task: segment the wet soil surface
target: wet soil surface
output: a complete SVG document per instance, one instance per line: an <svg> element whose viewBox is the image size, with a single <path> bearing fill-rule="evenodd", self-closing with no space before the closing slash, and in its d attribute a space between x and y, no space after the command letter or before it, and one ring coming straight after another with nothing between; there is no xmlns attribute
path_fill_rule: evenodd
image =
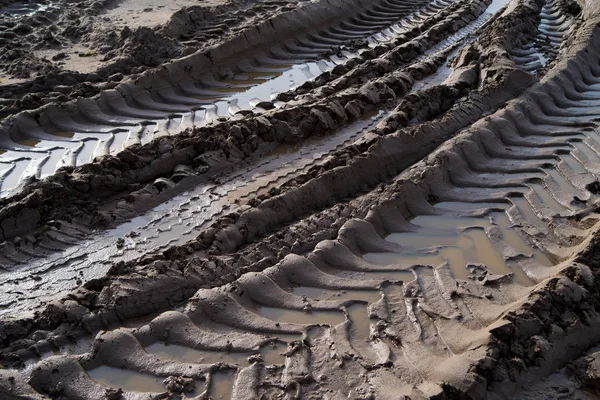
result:
<svg viewBox="0 0 600 400"><path fill-rule="evenodd" d="M67 5L60 3L3 3L2 24L12 33L19 22L32 29L9 44L17 55L13 63L2 61L2 72L13 81L6 88L0 137L0 237L0 397L37 399L330 398L374 399L421 398L596 398L600 387L597 372L599 336L598 247L600 148L600 8L596 3L559 0L356 1L339 0L292 3L234 2L198 6L183 3L161 11L135 3L81 3L82 40L66 39ZM94 58L108 42L120 63L108 60L75 67L96 69L94 73L64 72L71 63L40 68L39 52L67 46L88 46ZM39 86L37 100L24 106L22 94L52 75L82 77L67 84L61 99ZM46 29L58 43L32 49ZM121 30L119 42L110 43L109 29ZM90 85L90 93L75 92L77 85ZM106 20L103 33L93 24Z"/></svg>

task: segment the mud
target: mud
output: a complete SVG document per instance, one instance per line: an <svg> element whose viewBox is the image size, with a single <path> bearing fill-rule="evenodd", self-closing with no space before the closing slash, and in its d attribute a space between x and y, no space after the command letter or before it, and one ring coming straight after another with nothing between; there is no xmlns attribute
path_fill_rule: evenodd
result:
<svg viewBox="0 0 600 400"><path fill-rule="evenodd" d="M600 111L600 10L594 2L515 0L509 2L466 1L401 4L386 1L357 7L357 15L339 19L338 2L301 3L272 17L261 34L220 40L224 27L215 26L209 66L253 65L253 73L208 80L203 73L183 68L202 61L207 53L198 52L141 76L139 87L126 82L116 90L66 104L58 118L51 106L12 117L7 131L20 140L34 140L18 132L30 132L47 141L48 122L62 120L79 128L53 130L62 134L89 126L129 138L127 148L83 165L75 163L40 181L15 178L9 172L31 160L13 159L2 181L17 185L1 203L3 289L13 284L0 325L0 394L12 398L184 398L192 396L239 399L270 398L593 398L598 389L597 356L598 183L600 148L597 121ZM190 111L173 79L183 76L203 106ZM246 54L231 54L231 42L268 50L249 64ZM162 127L134 136L119 129L150 120ZM274 94L276 79L302 84ZM283 27L286 15L301 16L302 21ZM193 30L184 18L177 23Z"/></svg>

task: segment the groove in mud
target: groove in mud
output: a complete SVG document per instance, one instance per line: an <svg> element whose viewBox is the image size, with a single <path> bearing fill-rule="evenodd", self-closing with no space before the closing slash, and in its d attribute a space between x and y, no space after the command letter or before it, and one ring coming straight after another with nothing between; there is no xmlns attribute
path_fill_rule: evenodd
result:
<svg viewBox="0 0 600 400"><path fill-rule="evenodd" d="M106 319L128 319L150 304L157 309L182 290L197 290L181 311L166 311L137 329L109 329L98 334L90 351L77 360L62 356L42 359L31 371L31 390L60 393L67 397L84 398L97 389L79 371L99 365L177 379L205 380L209 393L237 398L325 396L335 390L343 397L381 398L450 396L478 398L510 391L541 365L555 365L565 358L559 352L579 352L592 337L579 342L567 342L580 331L596 327L595 307L594 274L587 265L570 263L597 229L597 172L591 156L598 157L600 149L593 145L595 135L580 124L598 114L575 102L564 108L565 98L577 83L563 83L561 92L553 84L568 72L578 75L587 92L596 92L599 75L597 18L585 26L579 46L569 50L573 58L558 64L542 81L502 107L496 102L483 109L494 112L470 126L466 117L453 126L462 132L450 134L424 158L406 163L419 140L431 142L431 135L420 134L418 129L431 129L465 111L475 94L448 111L442 107L435 118L403 130L394 125L388 134L381 128L369 132L370 146L337 163L341 152L310 171L305 180L257 200L256 205L222 218L210 234L187 243L188 253L173 251L138 265L132 263L113 270L111 279L72 295L70 315L87 312L83 301L112 306L85 321L90 332L107 325ZM272 343L287 342L283 363L273 366L260 357L234 359L232 371L216 371L221 359L215 354L254 354ZM146 350L162 341L176 345L172 353L185 352L185 359L166 359ZM185 348L212 350L208 367L189 355ZM587 154L571 142L567 131L587 142ZM594 256L587 254L577 260L594 265ZM318 201L330 196L335 204ZM390 120L403 111L398 108Z"/></svg>
<svg viewBox="0 0 600 400"><path fill-rule="evenodd" d="M210 202L206 205L199 204L198 206L190 207L191 203L186 199L178 208L182 209L183 213L164 217L139 217L135 220L121 227L116 233L121 236L136 228L145 230L154 223L159 227L155 232L144 234L136 239L126 238L122 250L115 252L111 249L114 245L110 238L104 238L101 243L94 239L93 247L98 251L90 258L89 262L99 261L107 266L95 269L99 275L108 269L108 263L113 263L120 259L127 260L148 251L148 245L153 246L149 249L157 251L183 242L188 239L193 237L195 231L201 228L206 214L214 216L215 212L222 213L222 206L217 202ZM364 133L368 125L360 122L355 128L351 126L327 142L337 147L356 136ZM294 168L288 171L281 169L277 172L280 176L264 174L268 177L267 185L260 185L260 178L254 175L257 171L251 170L254 181L259 184L258 189L265 192L275 185L273 178L281 179L299 170ZM210 187L201 185L192 192L184 193L183 198L191 197L193 199L204 196L208 193L210 197L221 195L222 189L218 191L209 191ZM250 186L247 192L238 193L239 185L246 183L247 176L241 175L231 183L231 188L236 190L230 193L230 197L237 194L243 198L257 190ZM310 153L321 155L316 150L320 148L316 146L302 149L297 159L304 163L306 159L305 155ZM468 29L450 41L457 40L470 31ZM166 203L157 209L170 207L170 203ZM66 255L65 260L71 259L75 255ZM228 185L221 185L224 190L228 191ZM346 132L351 135L349 139L345 138ZM108 262L105 253L111 254ZM175 198L172 204L176 204L179 200ZM485 22L485 18L474 25ZM328 153L322 153L321 158L325 157ZM30 271L24 272L27 277ZM148 218L153 219L148 224ZM84 280L90 279L86 276ZM85 270L82 265L81 270Z"/></svg>

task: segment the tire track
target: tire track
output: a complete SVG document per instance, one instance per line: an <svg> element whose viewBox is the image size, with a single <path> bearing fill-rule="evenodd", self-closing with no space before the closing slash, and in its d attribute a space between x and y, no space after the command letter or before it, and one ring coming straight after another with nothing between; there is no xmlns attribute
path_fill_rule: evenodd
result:
<svg viewBox="0 0 600 400"><path fill-rule="evenodd" d="M16 119L13 124L6 124L2 133L6 141L1 146L10 151L4 154L0 163L6 166L2 189L4 194L34 178L39 179L49 175L62 166L79 166L101 156L118 152L128 145L148 142L163 135L179 133L183 129L217 122L221 118L228 118L231 110L238 110L235 103L239 102L240 109L260 111L249 104L251 100L259 98L258 104L269 104L272 91L288 90L289 84L285 79L291 79L293 84L299 84L318 73L322 72L319 67L331 68L336 64L322 60L317 63L305 64L327 50L333 49L348 40L369 35L389 25L424 3L419 1L409 2L398 1L381 4L379 8L388 9L388 15L371 17L377 21L358 20L352 25L354 32L343 32L324 46L319 44L320 36L329 34L327 30L296 39L290 43L304 43L300 46L280 45L250 59L240 61L224 74L234 78L226 82L212 74L201 76L197 82L185 81L173 86L168 82L154 82L154 86L163 87L159 90L140 91L124 84L122 89L103 91L97 100L85 99L78 101L76 109L66 112L55 106L50 106L39 116L44 122L40 126L28 112ZM251 96L223 96L223 91L234 93L248 89L247 82L256 87L260 80L248 79L248 75L266 71L281 78L269 80L254 91L250 90ZM437 1L429 8L415 12L413 25L453 3L444 1ZM28 169L15 164L16 160L29 161ZM293 68L277 65L303 63L304 65ZM341 62L347 58L331 57ZM304 75L301 71L307 72L311 67L313 71ZM339 29L335 25L331 30Z"/></svg>
<svg viewBox="0 0 600 400"><path fill-rule="evenodd" d="M526 43L520 48L515 49L511 54L515 62L521 69L534 74L538 74L546 68L558 55L561 45L566 38L573 33L577 20L576 16L567 14L561 7L558 0L549 0L545 1L540 13L540 21L537 34L532 40Z"/></svg>
<svg viewBox="0 0 600 400"><path fill-rule="evenodd" d="M5 243L2 252L6 260L3 264L11 272L2 301L6 311L12 310L16 307L27 307L30 299L45 300L48 294L53 295L58 291L72 288L76 284L100 277L113 265L119 261L127 261L151 252L155 253L194 238L198 229L208 225L217 217L236 210L238 206L231 202L232 195L239 200L268 191L268 186L307 169L326 158L334 151L350 143L361 135L378 120L365 123L361 122L344 130L333 137L313 146L304 147L295 157L279 157L259 164L242 173L236 173L224 180L220 176L218 184L202 185L184 194L185 200L176 199L161 205L159 212L152 216L141 216L105 236L96 234L82 241L81 234L74 237L68 233L74 228L58 226L53 227L40 246L48 252L34 256L36 244ZM439 57L485 23L490 16L484 15L471 24L443 42L435 46L414 62L422 62L431 57ZM122 245L115 246L115 237L124 237L131 231L144 233L138 237L126 237ZM129 216L130 208L124 201L116 206ZM265 180L267 186L256 185L236 194L242 188ZM277 175L277 180L270 179L269 175ZM80 228L89 231L83 224ZM283 167L284 174L278 174ZM307 159L306 154L314 155ZM208 195L207 200L200 200ZM67 241L61 240L66 235Z"/></svg>
<svg viewBox="0 0 600 400"><path fill-rule="evenodd" d="M339 231L336 240L323 240L304 256L290 254L273 267L247 272L231 283L210 289L199 289L182 311L165 312L138 328L120 328L99 333L90 351L80 356L55 356L45 358L29 370L29 376L15 375L18 381L32 384L19 393L58 393L72 399L101 398L114 392L127 398L163 398L166 392L184 392L238 399L281 395L324 396L333 389L346 396L388 398L445 395L452 389L464 396L482 396L488 383L484 374L498 362L489 358L490 330L501 336L501 322L507 312L528 297L535 285L555 276L581 248L581 244L598 226L596 211L600 133L595 122L600 115L600 58L597 51L598 35L593 34L591 42L576 55L577 63L563 63L525 94L447 142L385 186L354 202L371 210L364 219L350 219ZM203 279L190 271L179 279ZM568 266L586 274L587 266ZM383 138L382 142L396 140L397 133ZM158 274L161 263L151 265Z"/></svg>

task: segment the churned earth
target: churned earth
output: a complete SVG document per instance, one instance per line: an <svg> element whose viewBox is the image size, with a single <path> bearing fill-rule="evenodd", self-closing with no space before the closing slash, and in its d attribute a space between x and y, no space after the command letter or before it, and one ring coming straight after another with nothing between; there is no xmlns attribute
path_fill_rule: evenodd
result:
<svg viewBox="0 0 600 400"><path fill-rule="evenodd" d="M600 4L592 0L438 0L174 1L9 2L1 1L0 32L0 241L0 397L10 399L402 399L594 399L600 397L600 232Z"/></svg>

